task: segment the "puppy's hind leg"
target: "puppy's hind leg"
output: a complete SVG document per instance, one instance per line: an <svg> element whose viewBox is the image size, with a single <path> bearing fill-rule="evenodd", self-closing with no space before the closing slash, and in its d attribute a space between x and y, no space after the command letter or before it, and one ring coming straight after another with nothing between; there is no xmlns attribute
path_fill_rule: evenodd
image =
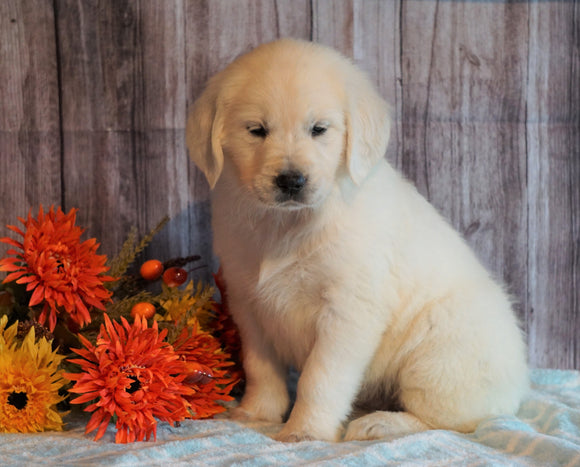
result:
<svg viewBox="0 0 580 467"><path fill-rule="evenodd" d="M407 412L397 412L377 411L353 420L349 423L344 437L344 441L383 439L381 438L397 437L428 430L431 428L415 416Z"/></svg>

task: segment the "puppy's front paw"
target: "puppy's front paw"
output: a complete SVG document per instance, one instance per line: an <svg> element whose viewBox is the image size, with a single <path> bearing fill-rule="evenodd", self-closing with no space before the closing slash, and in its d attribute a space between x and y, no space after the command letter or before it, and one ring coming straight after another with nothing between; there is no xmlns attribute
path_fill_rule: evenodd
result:
<svg viewBox="0 0 580 467"><path fill-rule="evenodd" d="M228 411L228 415L231 420L244 421L250 421L258 419L255 414L239 406Z"/></svg>
<svg viewBox="0 0 580 467"><path fill-rule="evenodd" d="M273 437L276 441L288 443L292 443L306 441L311 441L316 439L312 434L304 431L299 431L295 432L293 431L289 431L282 429L278 434Z"/></svg>
<svg viewBox="0 0 580 467"><path fill-rule="evenodd" d="M282 423L282 416L277 414L269 413L262 411L256 411L248 409L242 406L237 407L229 410L228 412L228 416L231 420L242 421L263 421L277 423Z"/></svg>
<svg viewBox="0 0 580 467"><path fill-rule="evenodd" d="M273 436L273 439L282 442L296 442L317 440L335 442L339 440L339 433L333 430L328 430L324 431L312 426L299 426L287 423L277 435Z"/></svg>

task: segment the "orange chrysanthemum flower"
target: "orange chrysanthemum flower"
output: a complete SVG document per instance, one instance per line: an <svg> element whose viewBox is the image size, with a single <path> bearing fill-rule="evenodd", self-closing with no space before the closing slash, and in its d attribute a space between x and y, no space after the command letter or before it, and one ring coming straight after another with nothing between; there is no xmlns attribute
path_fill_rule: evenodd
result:
<svg viewBox="0 0 580 467"><path fill-rule="evenodd" d="M150 440L151 435L156 439L157 419L171 424L189 417L189 405L185 398L193 394L193 389L184 383L188 375L186 363L174 351L172 346L164 340L168 330L159 331L156 322L148 329L146 320L137 317L132 326L122 317L122 323L113 322L104 314L105 324L101 326L96 345L92 344L80 334L79 338L86 349L71 349L83 358L69 360L81 366L83 373L67 374L67 378L76 382L70 392L82 394L71 402L77 404L93 401L84 411L94 412L86 428L86 434L98 429L95 440L102 438L112 417L116 415L116 443Z"/></svg>
<svg viewBox="0 0 580 467"><path fill-rule="evenodd" d="M173 344L176 353L186 360L189 366L187 382L193 385L194 393L185 396L191 407L192 417L198 419L211 417L226 410L218 401L230 401L234 399L229 395L232 389L239 380L232 378L230 368L234 363L229 360L230 356L221 349L220 342L209 333L200 329L199 323L195 322L192 328L184 328L181 333Z"/></svg>
<svg viewBox="0 0 580 467"><path fill-rule="evenodd" d="M14 225L7 227L23 237L22 242L7 238L0 238L1 241L18 249L9 249L7 253L13 256L0 260L0 271L10 272L3 282L15 281L20 284L27 284L27 291L32 292L29 306L44 305L38 321L42 324L48 321L48 329L54 330L59 312L63 310L81 327L91 321L89 306L104 310L104 302L110 299L111 293L104 287L104 283L115 279L104 274L109 268L105 266L106 256L95 254L99 245L95 239L80 241L83 229L75 225L77 209L71 209L67 215L60 208L55 212L53 206L46 215L40 206L38 218L33 218L29 212L28 219L18 218L25 226L24 232Z"/></svg>

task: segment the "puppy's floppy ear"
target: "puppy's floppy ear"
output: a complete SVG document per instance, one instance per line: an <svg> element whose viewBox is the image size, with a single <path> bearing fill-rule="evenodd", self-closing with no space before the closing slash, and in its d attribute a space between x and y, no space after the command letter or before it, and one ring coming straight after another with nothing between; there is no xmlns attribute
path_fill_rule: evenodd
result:
<svg viewBox="0 0 580 467"><path fill-rule="evenodd" d="M223 112L221 112L219 75L211 79L201 96L197 99L189 113L186 128L186 142L191 158L207 178L210 188L214 188L223 168L224 158L221 143L223 128Z"/></svg>
<svg viewBox="0 0 580 467"><path fill-rule="evenodd" d="M387 104L377 92L367 77L358 70L351 70L350 80L347 84L346 125L346 161L349 173L352 179L358 185L365 179L372 169L385 154L390 134L390 123L389 108Z"/></svg>

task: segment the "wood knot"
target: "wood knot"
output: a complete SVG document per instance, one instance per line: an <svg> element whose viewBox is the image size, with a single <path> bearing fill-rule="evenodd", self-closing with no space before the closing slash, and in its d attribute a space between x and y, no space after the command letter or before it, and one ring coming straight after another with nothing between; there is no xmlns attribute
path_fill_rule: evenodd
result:
<svg viewBox="0 0 580 467"><path fill-rule="evenodd" d="M472 235L478 230L479 230L481 225L479 221L477 220L473 222L465 229L464 235L467 239L468 238Z"/></svg>
<svg viewBox="0 0 580 467"><path fill-rule="evenodd" d="M481 66L481 62L477 55L472 52L465 47L464 45L460 45L459 49L463 58L469 62L471 64L477 67Z"/></svg>

